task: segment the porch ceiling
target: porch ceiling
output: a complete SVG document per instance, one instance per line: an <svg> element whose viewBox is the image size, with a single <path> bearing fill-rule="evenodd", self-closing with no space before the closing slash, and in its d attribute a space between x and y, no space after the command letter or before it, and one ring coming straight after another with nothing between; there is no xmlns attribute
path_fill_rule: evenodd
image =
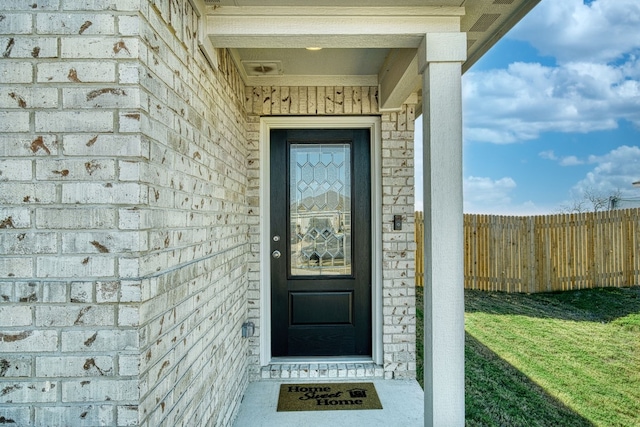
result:
<svg viewBox="0 0 640 427"><path fill-rule="evenodd" d="M194 0L206 18L205 35L212 47L229 49L247 85L296 86L380 86L380 105L383 110L392 110L399 107L411 94L420 90L421 82L417 66L417 48L426 32L465 32L467 36L467 59L462 68L464 73L494 44L537 4L540 0L392 0L270 0ZM308 51L308 47L322 47L320 51Z"/></svg>

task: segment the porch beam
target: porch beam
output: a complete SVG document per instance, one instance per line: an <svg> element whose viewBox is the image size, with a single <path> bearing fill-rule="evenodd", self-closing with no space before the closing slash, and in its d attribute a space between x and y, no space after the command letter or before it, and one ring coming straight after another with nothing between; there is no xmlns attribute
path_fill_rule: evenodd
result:
<svg viewBox="0 0 640 427"><path fill-rule="evenodd" d="M419 69L423 76L423 125L425 238L424 265L425 278L424 291L424 362L425 426L465 426L464 377L464 301L463 248L462 169L462 127L461 66L466 57L466 36L463 32L442 34L427 34L418 51Z"/></svg>
<svg viewBox="0 0 640 427"><path fill-rule="evenodd" d="M365 18L371 16L402 17L456 16L460 17L465 15L465 7L448 6L390 7L373 7L335 6L331 7L325 6L205 6L204 10L207 15L226 16L312 16L320 17L325 16L360 17ZM188 0L193 3L202 3L204 0Z"/></svg>
<svg viewBox="0 0 640 427"><path fill-rule="evenodd" d="M426 7L422 8L343 8L308 7L303 8L271 7L222 7L207 9L206 32L214 47L237 48L302 48L306 47L339 48L418 48L426 32L457 32L460 28L460 17L464 12L464 8L451 7L443 8Z"/></svg>
<svg viewBox="0 0 640 427"><path fill-rule="evenodd" d="M414 49L395 49L390 52L383 65L380 73L378 77L380 89L379 93L380 99L380 111L389 111L398 110L411 94L415 92L421 86L421 77L418 71L418 64L417 51Z"/></svg>

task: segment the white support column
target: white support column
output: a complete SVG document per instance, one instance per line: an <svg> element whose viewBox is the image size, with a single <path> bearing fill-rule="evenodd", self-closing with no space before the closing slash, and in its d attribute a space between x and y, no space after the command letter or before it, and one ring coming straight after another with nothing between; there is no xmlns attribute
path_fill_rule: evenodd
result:
<svg viewBox="0 0 640 427"><path fill-rule="evenodd" d="M424 215L425 224L424 267L425 276L424 293L424 362L425 426L464 426L465 420L464 381L464 308L462 162L461 64L466 58L466 38L464 33L428 33L419 49L419 69L423 77Z"/></svg>

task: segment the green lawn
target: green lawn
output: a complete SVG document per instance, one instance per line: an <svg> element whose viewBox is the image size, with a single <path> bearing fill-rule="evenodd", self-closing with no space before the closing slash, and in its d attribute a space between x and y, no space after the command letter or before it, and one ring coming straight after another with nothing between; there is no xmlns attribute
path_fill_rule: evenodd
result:
<svg viewBox="0 0 640 427"><path fill-rule="evenodd" d="M466 401L467 426L640 426L640 287L621 289L601 289L528 295L465 291L466 346L465 351ZM422 307L422 289L418 289L419 307ZM419 354L419 375L422 379L421 354ZM418 310L419 325L422 319L422 310ZM419 349L422 341L419 328Z"/></svg>

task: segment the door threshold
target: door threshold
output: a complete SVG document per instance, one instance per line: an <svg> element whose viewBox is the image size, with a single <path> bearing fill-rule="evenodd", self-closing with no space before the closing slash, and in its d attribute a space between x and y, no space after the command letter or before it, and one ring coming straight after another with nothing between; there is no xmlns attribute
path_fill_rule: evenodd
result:
<svg viewBox="0 0 640 427"><path fill-rule="evenodd" d="M282 364L313 364L346 363L373 363L373 360L371 356L293 356L289 357L273 357L270 362L271 365Z"/></svg>
<svg viewBox="0 0 640 427"><path fill-rule="evenodd" d="M317 358L307 358L303 361L299 358L278 358L269 365L261 367L260 372L260 380L305 380L320 381L343 380L347 379L354 380L363 380L384 379L384 370L382 365L377 365L370 359L360 357L356 358L337 357L335 358L325 358L321 359Z"/></svg>

